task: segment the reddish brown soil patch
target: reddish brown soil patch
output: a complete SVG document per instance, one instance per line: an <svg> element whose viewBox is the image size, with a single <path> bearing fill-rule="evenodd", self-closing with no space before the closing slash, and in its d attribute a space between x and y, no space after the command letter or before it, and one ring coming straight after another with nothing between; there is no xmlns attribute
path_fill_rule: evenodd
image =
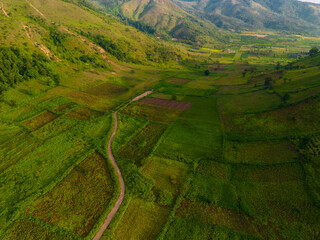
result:
<svg viewBox="0 0 320 240"><path fill-rule="evenodd" d="M194 103L189 102L177 101L171 100L167 100L155 98L145 98L139 101L146 104L148 104L165 107L179 110L184 111L190 108L190 106Z"/></svg>
<svg viewBox="0 0 320 240"><path fill-rule="evenodd" d="M169 80L169 82L177 85L181 85L190 81L189 79L177 78L173 78Z"/></svg>
<svg viewBox="0 0 320 240"><path fill-rule="evenodd" d="M59 117L59 115L49 112L48 113L47 111L43 113L34 118L23 123L23 125L24 125L33 130L36 130L40 128L50 122Z"/></svg>
<svg viewBox="0 0 320 240"><path fill-rule="evenodd" d="M113 98L121 95L127 92L127 89L121 86L113 84L108 83L104 83L97 86L86 90L85 92L99 97L108 98Z"/></svg>
<svg viewBox="0 0 320 240"><path fill-rule="evenodd" d="M77 109L70 112L66 114L67 117L75 119L84 120L88 120L90 117L98 115L99 114L95 114L95 112L88 108L79 108L81 109Z"/></svg>

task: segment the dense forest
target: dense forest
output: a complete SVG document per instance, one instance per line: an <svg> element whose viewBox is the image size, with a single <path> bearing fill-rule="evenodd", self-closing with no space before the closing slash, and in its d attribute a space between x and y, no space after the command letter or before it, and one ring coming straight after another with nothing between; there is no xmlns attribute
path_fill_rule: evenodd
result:
<svg viewBox="0 0 320 240"><path fill-rule="evenodd" d="M0 50L0 93L7 89L8 87L12 86L17 83L33 79L37 79L41 77L48 77L58 83L58 77L52 70L49 65L47 58L43 55L35 52L30 55L25 52L22 52L21 50L10 47L1 47Z"/></svg>

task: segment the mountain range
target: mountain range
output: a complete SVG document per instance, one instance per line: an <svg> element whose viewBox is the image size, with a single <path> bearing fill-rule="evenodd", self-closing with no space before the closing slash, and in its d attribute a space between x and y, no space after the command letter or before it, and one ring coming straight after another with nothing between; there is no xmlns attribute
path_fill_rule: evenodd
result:
<svg viewBox="0 0 320 240"><path fill-rule="evenodd" d="M250 31L254 30L277 31L302 34L320 34L320 5L307 2L302 2L295 0L190 0L117 0L113 1L109 0L86 0L100 8L132 20L145 24L154 28L158 31L163 31L174 37L192 40L198 40L196 36L203 35L217 31L217 27L233 31Z"/></svg>

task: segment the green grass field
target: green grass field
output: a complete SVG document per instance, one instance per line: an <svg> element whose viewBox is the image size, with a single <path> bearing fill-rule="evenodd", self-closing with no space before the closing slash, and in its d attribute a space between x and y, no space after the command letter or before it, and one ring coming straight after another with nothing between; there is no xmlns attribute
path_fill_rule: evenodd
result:
<svg viewBox="0 0 320 240"><path fill-rule="evenodd" d="M274 33L228 32L225 40L219 31L216 36L202 35L197 42L157 39L157 34L145 33L145 26L141 24L142 31L128 24L127 20L101 13L83 1L68 0L7 0L1 5L0 20L0 239L49 239L86 240L93 239L117 199L119 192L118 177L108 158L107 144L114 125L113 113L118 110L118 129L112 143L112 151L125 181L125 198L102 239L182 239L256 240L261 239L284 240L316 240L320 234L320 81L320 56L307 56L311 47L320 45L320 38ZM148 90L154 90L147 98L134 102L129 101Z"/></svg>

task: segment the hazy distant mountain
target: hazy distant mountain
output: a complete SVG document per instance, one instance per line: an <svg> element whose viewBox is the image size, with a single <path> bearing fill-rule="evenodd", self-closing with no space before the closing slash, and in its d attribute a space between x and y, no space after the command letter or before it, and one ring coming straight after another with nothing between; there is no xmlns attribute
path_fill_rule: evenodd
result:
<svg viewBox="0 0 320 240"><path fill-rule="evenodd" d="M209 20L219 27L234 30L272 29L277 30L299 33L318 33L320 26L320 5L304 2L300 2L296 0L172 0L184 9L191 13Z"/></svg>

